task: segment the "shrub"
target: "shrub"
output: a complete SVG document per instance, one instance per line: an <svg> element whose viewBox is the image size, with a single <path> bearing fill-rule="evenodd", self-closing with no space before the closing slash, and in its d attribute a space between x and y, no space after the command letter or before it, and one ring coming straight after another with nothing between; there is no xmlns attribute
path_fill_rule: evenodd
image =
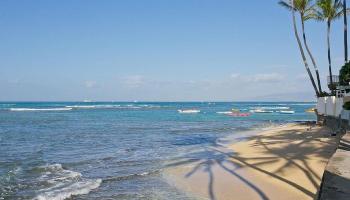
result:
<svg viewBox="0 0 350 200"><path fill-rule="evenodd" d="M344 109L346 110L350 110L350 102L345 102L343 106Z"/></svg>
<svg viewBox="0 0 350 200"><path fill-rule="evenodd" d="M350 62L349 62L345 64L341 69L339 73L339 81L340 85L349 85L350 79Z"/></svg>

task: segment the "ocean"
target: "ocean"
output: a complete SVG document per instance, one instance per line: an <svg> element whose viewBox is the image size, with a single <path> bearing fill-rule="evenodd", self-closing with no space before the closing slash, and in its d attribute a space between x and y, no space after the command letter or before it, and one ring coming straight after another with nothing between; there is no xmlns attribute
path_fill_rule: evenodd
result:
<svg viewBox="0 0 350 200"><path fill-rule="evenodd" d="M290 122L315 120L315 114L304 111L315 106L314 102L189 102L185 103L177 102L0 102L0 199L36 199L40 200L87 199L196 199L178 190L165 180L162 174L168 163L180 159L190 152L197 151L215 145L225 138L244 138L244 132L250 130L259 130L269 126ZM229 116L226 112L234 108L249 113L249 116ZM181 113L177 110L195 109L197 112ZM265 113L249 112L256 110L270 111ZM281 113L282 109L296 112ZM195 154L205 157L205 154Z"/></svg>

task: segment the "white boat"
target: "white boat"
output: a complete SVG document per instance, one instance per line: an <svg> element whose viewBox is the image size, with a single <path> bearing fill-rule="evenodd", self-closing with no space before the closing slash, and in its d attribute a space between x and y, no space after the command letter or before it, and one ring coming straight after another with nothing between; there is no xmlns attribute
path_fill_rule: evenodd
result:
<svg viewBox="0 0 350 200"><path fill-rule="evenodd" d="M184 110L178 110L179 113L186 114L191 114L200 113L200 110L192 109L188 109Z"/></svg>
<svg viewBox="0 0 350 200"><path fill-rule="evenodd" d="M296 112L292 110L282 110L280 111L279 112L279 113L284 114L293 114Z"/></svg>
<svg viewBox="0 0 350 200"><path fill-rule="evenodd" d="M232 111L218 111L220 112L215 112L218 114L232 114Z"/></svg>
<svg viewBox="0 0 350 200"><path fill-rule="evenodd" d="M84 100L82 101L84 102L94 102L92 100L86 99Z"/></svg>
<svg viewBox="0 0 350 200"><path fill-rule="evenodd" d="M267 110L260 109L256 109L254 110L250 110L250 112L255 113L272 113L275 111Z"/></svg>

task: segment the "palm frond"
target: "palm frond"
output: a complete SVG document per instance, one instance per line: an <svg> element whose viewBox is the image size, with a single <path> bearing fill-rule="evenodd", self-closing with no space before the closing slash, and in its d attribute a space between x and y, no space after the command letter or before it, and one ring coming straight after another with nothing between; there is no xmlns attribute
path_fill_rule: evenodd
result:
<svg viewBox="0 0 350 200"><path fill-rule="evenodd" d="M294 8L294 12L295 11L299 12L303 20L304 21L306 21L315 18L315 2L314 4L313 0L294 0L292 5L290 1L285 0L281 0L277 3L291 12Z"/></svg>
<svg viewBox="0 0 350 200"><path fill-rule="evenodd" d="M321 11L316 10L313 15L313 19L317 21L325 21L326 19Z"/></svg>
<svg viewBox="0 0 350 200"><path fill-rule="evenodd" d="M306 21L313 19L314 19L318 18L316 13L315 12L311 12L313 13L310 13L303 15L303 20Z"/></svg>
<svg viewBox="0 0 350 200"><path fill-rule="evenodd" d="M293 6L289 3L285 1L282 1L282 0L278 2L278 4L290 11L292 11L293 10ZM294 9L296 11L295 7Z"/></svg>
<svg viewBox="0 0 350 200"><path fill-rule="evenodd" d="M307 6L303 15L303 20L306 21L311 19L315 19L317 16L316 4L311 4L312 1L311 0L308 2L310 2Z"/></svg>
<svg viewBox="0 0 350 200"><path fill-rule="evenodd" d="M343 15L343 5L341 1L342 0L318 0L316 4L317 10L316 14L317 16L315 19L319 21L322 19L322 21L331 21L335 20L339 18Z"/></svg>
<svg viewBox="0 0 350 200"><path fill-rule="evenodd" d="M344 15L343 9L339 10L334 14L334 15L333 19L338 19ZM348 13L350 10L348 9L347 10Z"/></svg>

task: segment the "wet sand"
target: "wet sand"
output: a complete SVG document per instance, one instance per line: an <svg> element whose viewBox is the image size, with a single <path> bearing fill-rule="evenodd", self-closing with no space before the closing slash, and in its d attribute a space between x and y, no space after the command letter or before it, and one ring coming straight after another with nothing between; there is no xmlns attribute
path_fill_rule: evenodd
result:
<svg viewBox="0 0 350 200"><path fill-rule="evenodd" d="M216 200L253 200L257 199L268 200L301 200L314 199L317 195L324 170L329 159L336 149L338 138L330 136L330 130L324 127L314 126L299 124L290 124L279 127L276 127L269 130L263 131L242 141L226 146L218 145L214 147L208 148L200 154L206 155L201 159L193 159L197 157L196 153L189 153L188 157L170 164L164 175L167 180L181 190L200 198Z"/></svg>

